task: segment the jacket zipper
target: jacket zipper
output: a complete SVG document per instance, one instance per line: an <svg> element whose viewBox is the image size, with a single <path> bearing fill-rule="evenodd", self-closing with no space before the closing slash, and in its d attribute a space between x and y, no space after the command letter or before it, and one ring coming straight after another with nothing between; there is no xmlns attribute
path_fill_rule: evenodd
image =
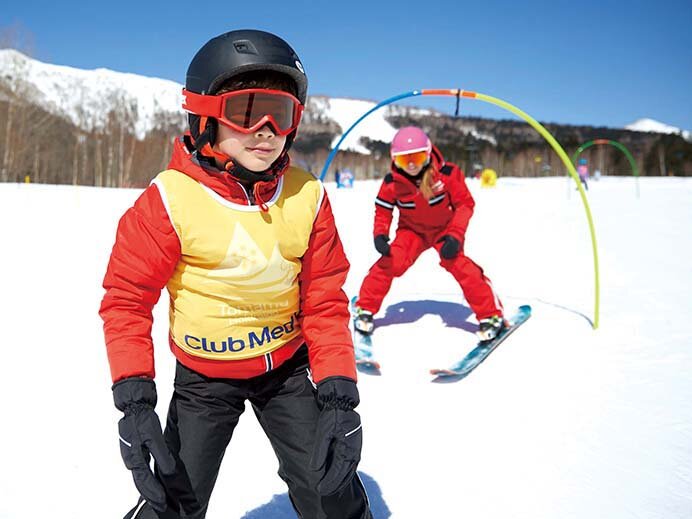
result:
<svg viewBox="0 0 692 519"><path fill-rule="evenodd" d="M254 198L254 196L251 191L246 190L244 186L239 182L236 181L237 183L241 188L248 202L248 205L255 205Z"/></svg>

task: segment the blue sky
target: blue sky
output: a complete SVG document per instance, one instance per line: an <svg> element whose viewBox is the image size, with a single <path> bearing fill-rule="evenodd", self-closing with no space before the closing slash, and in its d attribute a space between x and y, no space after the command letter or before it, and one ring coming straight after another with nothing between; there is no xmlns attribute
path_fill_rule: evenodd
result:
<svg viewBox="0 0 692 519"><path fill-rule="evenodd" d="M170 2L38 2L30 0L6 4L0 13L0 27L19 26L33 36L35 57L44 61L83 68L107 68L184 82L186 68L195 51L212 36L237 28L260 28L280 35L294 47L304 63L310 82L310 93L379 100L411 90L423 88L463 88L506 99L541 121L619 127L646 116L686 129L692 129L692 2L661 0L657 2L585 1L464 2L458 1L400 2L381 1L310 2L304 1ZM462 104L462 113L497 118L514 117L501 109L470 99ZM419 98L412 103L453 112L452 98Z"/></svg>

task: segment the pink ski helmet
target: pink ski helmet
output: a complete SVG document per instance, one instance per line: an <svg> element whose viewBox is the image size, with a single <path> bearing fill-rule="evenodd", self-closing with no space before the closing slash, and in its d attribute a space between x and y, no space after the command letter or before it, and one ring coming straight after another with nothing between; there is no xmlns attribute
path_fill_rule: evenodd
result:
<svg viewBox="0 0 692 519"><path fill-rule="evenodd" d="M418 127L409 126L399 129L393 138L390 149L391 157L418 152L425 152L430 155L432 148L432 143L426 134Z"/></svg>

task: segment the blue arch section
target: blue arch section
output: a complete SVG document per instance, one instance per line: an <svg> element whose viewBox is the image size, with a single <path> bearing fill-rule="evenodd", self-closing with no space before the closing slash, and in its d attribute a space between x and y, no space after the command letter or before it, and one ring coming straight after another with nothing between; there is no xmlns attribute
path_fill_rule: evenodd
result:
<svg viewBox="0 0 692 519"><path fill-rule="evenodd" d="M327 158L325 165L320 175L320 180L323 181L336 154L339 150L342 143L352 130L369 115L382 107L402 99L422 95L422 90L415 90L392 97L382 101L365 113L351 125L341 137L334 148L332 150Z"/></svg>

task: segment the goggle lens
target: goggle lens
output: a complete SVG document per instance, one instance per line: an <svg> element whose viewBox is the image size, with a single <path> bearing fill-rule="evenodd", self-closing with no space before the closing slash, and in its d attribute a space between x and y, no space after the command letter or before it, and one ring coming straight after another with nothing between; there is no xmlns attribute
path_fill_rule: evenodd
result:
<svg viewBox="0 0 692 519"><path fill-rule="evenodd" d="M397 155L394 157L394 161L395 165L401 169L405 169L409 168L411 164L416 167L420 167L424 165L428 160L429 156L428 152L424 151L415 152L406 154Z"/></svg>
<svg viewBox="0 0 692 519"><path fill-rule="evenodd" d="M294 116L296 112L295 101L290 97L264 93L245 93L241 91L236 94L228 97L225 102L224 109L224 118L234 125L244 129L253 129L267 116L271 117L274 123L278 126L277 130L282 133L286 132L294 128Z"/></svg>
<svg viewBox="0 0 692 519"><path fill-rule="evenodd" d="M279 135L288 135L298 127L304 107L297 98L290 94L282 91L265 89L249 89L229 92L218 95L207 95L194 93L183 89L184 99L183 108L189 112L197 115L216 118L222 123L242 133L250 133L260 130L265 124L270 124Z"/></svg>

